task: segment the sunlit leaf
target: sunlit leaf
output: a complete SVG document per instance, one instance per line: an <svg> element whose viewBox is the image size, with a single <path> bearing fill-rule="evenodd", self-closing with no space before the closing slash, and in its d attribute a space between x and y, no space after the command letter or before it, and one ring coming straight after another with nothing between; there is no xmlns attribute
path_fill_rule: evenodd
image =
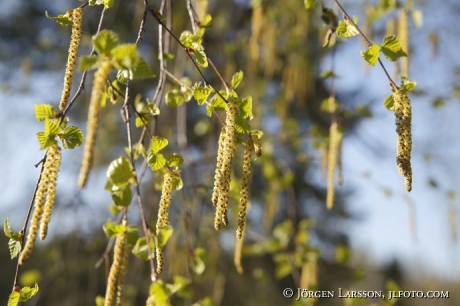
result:
<svg viewBox="0 0 460 306"><path fill-rule="evenodd" d="M317 0L304 0L304 5L307 10L308 10L314 7L314 5L316 1Z"/></svg>
<svg viewBox="0 0 460 306"><path fill-rule="evenodd" d="M48 12L46 10L45 13L46 18L50 19L54 21L55 21L61 25L66 26L73 24L72 19L68 17L65 15L59 15L55 17L49 16Z"/></svg>
<svg viewBox="0 0 460 306"><path fill-rule="evenodd" d="M394 111L394 100L393 95L389 95L386 99L385 98L384 105L388 110L393 111Z"/></svg>
<svg viewBox="0 0 460 306"><path fill-rule="evenodd" d="M208 67L208 62L207 57L204 51L205 50L199 49L195 49L194 52L196 60L196 63L201 67Z"/></svg>
<svg viewBox="0 0 460 306"><path fill-rule="evenodd" d="M164 154L158 153L150 153L148 156L148 164L151 168L151 169L155 171L159 170L164 167L165 163L166 165L166 160L163 155Z"/></svg>
<svg viewBox="0 0 460 306"><path fill-rule="evenodd" d="M157 229L158 233L156 237L158 245L158 247L163 248L166 244L170 237L172 236L173 232L173 227L168 225L169 226L165 226L158 228Z"/></svg>
<svg viewBox="0 0 460 306"><path fill-rule="evenodd" d="M130 162L128 158L123 156L118 158L110 163L109 167L107 171L107 177L113 185L118 188L122 188L128 185L131 178L133 174L133 170Z"/></svg>
<svg viewBox="0 0 460 306"><path fill-rule="evenodd" d="M165 102L168 106L175 107L182 105L184 102L184 97L180 91L176 89L174 89L172 90L167 92L165 96Z"/></svg>
<svg viewBox="0 0 460 306"><path fill-rule="evenodd" d="M133 254L141 259L145 260L145 261L149 260L149 255L148 248L145 237L142 237L138 239L133 248L132 251ZM155 246L154 240L151 236L150 241L150 247L152 251L151 258L154 258L154 254Z"/></svg>
<svg viewBox="0 0 460 306"><path fill-rule="evenodd" d="M61 141L65 149L73 149L81 145L84 139L83 134L79 128L75 126L67 126L63 131L61 135Z"/></svg>
<svg viewBox="0 0 460 306"><path fill-rule="evenodd" d="M385 37L382 44L381 49L383 53L387 59L393 62L404 56L407 57L407 53L404 52L398 39L394 36L387 36L389 37Z"/></svg>
<svg viewBox="0 0 460 306"><path fill-rule="evenodd" d="M79 71L89 70L97 68L106 60L98 56L81 56L79 60L79 65L78 67Z"/></svg>
<svg viewBox="0 0 460 306"><path fill-rule="evenodd" d="M133 79L138 79L153 78L156 76L155 75L150 68L146 62L142 57L137 57L135 61L135 63L132 69L132 73Z"/></svg>
<svg viewBox="0 0 460 306"><path fill-rule="evenodd" d="M246 97L241 100L240 109L241 112L240 113L243 118L248 118L251 120L253 119L252 106L252 98L253 97L249 96L247 97Z"/></svg>
<svg viewBox="0 0 460 306"><path fill-rule="evenodd" d="M38 121L42 121L46 119L54 119L56 114L55 110L53 106L49 104L35 104L34 106L35 112L35 116Z"/></svg>
<svg viewBox="0 0 460 306"><path fill-rule="evenodd" d="M137 49L137 45L133 44L121 44L123 45L119 45L110 51L113 57L118 65L117 69L118 68L121 69L132 70L135 66L138 59Z"/></svg>
<svg viewBox="0 0 460 306"><path fill-rule="evenodd" d="M373 66L375 66L378 60L380 51L381 50L380 46L374 43L373 45L369 47L365 52L361 51L361 55L367 62Z"/></svg>
<svg viewBox="0 0 460 306"><path fill-rule="evenodd" d="M126 226L125 226L121 224L117 224L109 220L103 225L103 230L108 237L113 237L125 232L126 232L127 229Z"/></svg>
<svg viewBox="0 0 460 306"><path fill-rule="evenodd" d="M247 120L245 119L240 115L236 115L235 119L236 129L238 133L245 134L249 133L251 131L251 127Z"/></svg>
<svg viewBox="0 0 460 306"><path fill-rule="evenodd" d="M239 71L234 74L231 81L231 85L233 89L236 89L238 87L242 80L244 75L243 71Z"/></svg>
<svg viewBox="0 0 460 306"><path fill-rule="evenodd" d="M207 86L205 87L201 86L201 84L202 83L198 82L193 86L193 95L199 105L203 105L206 101L213 90L211 88Z"/></svg>
<svg viewBox="0 0 460 306"><path fill-rule="evenodd" d="M343 21L339 21L339 24L336 30L337 37L338 36L342 38L349 38L358 35L359 33L355 25L358 21L358 16L353 16L354 22L350 20L347 18Z"/></svg>
<svg viewBox="0 0 460 306"><path fill-rule="evenodd" d="M414 81L407 78L403 76L401 76L401 81L400 90L405 93L407 93L414 89L416 87L417 83L417 82Z"/></svg>
<svg viewBox="0 0 460 306"><path fill-rule="evenodd" d="M127 206L131 203L132 197L132 191L130 185L128 185L120 189L116 189L111 191L111 193L112 199L115 205L120 206Z"/></svg>
<svg viewBox="0 0 460 306"><path fill-rule="evenodd" d="M182 165L184 161L184 159L179 155L175 153L173 155L168 157L167 160L168 165L171 167L175 167L180 168Z"/></svg>
<svg viewBox="0 0 460 306"><path fill-rule="evenodd" d="M36 282L35 285L33 288L29 287L25 287L21 288L20 293L20 297L19 302L26 302L36 295L36 294L39 290L38 284Z"/></svg>
<svg viewBox="0 0 460 306"><path fill-rule="evenodd" d="M93 44L98 54L102 54L106 56L110 56L111 55L111 51L118 46L119 40L118 41L118 36L115 32L108 30L103 30L100 32L92 38Z"/></svg>

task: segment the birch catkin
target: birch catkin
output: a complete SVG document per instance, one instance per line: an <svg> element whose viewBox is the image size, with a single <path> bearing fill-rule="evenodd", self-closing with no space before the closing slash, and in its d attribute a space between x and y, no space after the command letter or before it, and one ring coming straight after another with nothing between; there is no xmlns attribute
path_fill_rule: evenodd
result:
<svg viewBox="0 0 460 306"><path fill-rule="evenodd" d="M125 233L121 233L117 236L114 248L114 253L113 262L110 269L109 276L107 281L107 285L104 306L112 306L116 291L117 287L117 282L119 275L120 269L123 261L125 244L127 243L125 238L127 233L123 232Z"/></svg>
<svg viewBox="0 0 460 306"><path fill-rule="evenodd" d="M72 12L73 19L72 32L67 63L66 68L64 79L64 85L59 106L60 111L64 110L68 99L70 95L71 88L75 65L76 64L78 47L80 42L81 33L82 25L82 8L77 8Z"/></svg>
<svg viewBox="0 0 460 306"><path fill-rule="evenodd" d="M402 48L402 50L408 55L401 58L401 74L409 78L409 38L408 31L409 33L408 20L408 12L405 8L399 11L398 22L398 38Z"/></svg>
<svg viewBox="0 0 460 306"><path fill-rule="evenodd" d="M160 229L168 225L169 223L168 211L170 204L172 196L173 186L173 179L172 175L174 175L169 171L167 171L164 176L164 181L163 186L162 193L159 205L158 217L156 226L156 230L157 236L160 232ZM155 252L156 250L157 272L161 273L163 268L164 262L163 255L163 251L160 246L156 245Z"/></svg>
<svg viewBox="0 0 460 306"><path fill-rule="evenodd" d="M338 127L337 123L333 123L330 127L329 146L327 164L327 177L328 183L327 194L326 205L328 209L332 209L334 201L335 190L334 181L334 174L336 169L337 161L337 143L338 145L337 136L337 127Z"/></svg>
<svg viewBox="0 0 460 306"><path fill-rule="evenodd" d="M238 223L236 233L236 235L239 240L242 239L245 226L246 222L246 217L247 209L249 194L249 187L251 171L251 160L252 156L253 142L252 137L248 137L244 153L243 169L243 173L242 184L240 194L240 199L238 217Z"/></svg>
<svg viewBox="0 0 460 306"><path fill-rule="evenodd" d="M397 167L399 172L405 179L405 184L406 190L410 192L412 188L412 181L411 156L412 145L411 124L412 115L411 112L411 103L406 93L398 90L393 93L395 115L396 119L397 145Z"/></svg>
<svg viewBox="0 0 460 306"><path fill-rule="evenodd" d="M78 181L78 185L80 189L84 187L92 165L94 152L94 148L97 134L97 130L99 121L100 107L101 100L104 92L106 79L112 68L112 64L108 61L102 63L94 75L93 85L88 115L87 130L83 155L82 164L80 170Z"/></svg>
<svg viewBox="0 0 460 306"><path fill-rule="evenodd" d="M41 220L44 213L44 208L46 205L46 219L49 221L53 204L54 204L57 173L60 163L60 148L55 144L48 149L46 156L46 160L43 166L43 169L35 197L34 209L26 241L24 246L19 256L19 264L22 265L32 252ZM45 203L45 197L47 197L46 204Z"/></svg>

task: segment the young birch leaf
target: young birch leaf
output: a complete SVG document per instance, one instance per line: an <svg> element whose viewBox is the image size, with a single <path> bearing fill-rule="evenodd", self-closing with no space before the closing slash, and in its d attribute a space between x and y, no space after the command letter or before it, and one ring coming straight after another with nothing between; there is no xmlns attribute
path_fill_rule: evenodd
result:
<svg viewBox="0 0 460 306"><path fill-rule="evenodd" d="M159 107L148 99L147 100L147 104L149 111L152 116L155 116L160 114L160 110Z"/></svg>
<svg viewBox="0 0 460 306"><path fill-rule="evenodd" d="M81 145L84 139L83 134L79 128L75 126L68 126L63 130L61 138L61 141L65 149L73 149Z"/></svg>
<svg viewBox="0 0 460 306"><path fill-rule="evenodd" d="M236 129L238 133L245 134L249 133L251 131L251 127L247 121L248 120L244 119L241 115L236 115L235 119Z"/></svg>
<svg viewBox="0 0 460 306"><path fill-rule="evenodd" d="M8 218L4 221L4 232L7 237L13 240L20 241L21 239L21 235L18 233L13 232L11 229Z"/></svg>
<svg viewBox="0 0 460 306"><path fill-rule="evenodd" d="M146 62L142 57L137 57L134 67L132 69L132 73L133 79L138 79L153 78L156 76L155 75L150 68Z"/></svg>
<svg viewBox="0 0 460 306"><path fill-rule="evenodd" d="M319 77L323 79L332 78L337 78L337 76L332 69L325 71L322 73L321 73Z"/></svg>
<svg viewBox="0 0 460 306"><path fill-rule="evenodd" d="M393 111L394 111L394 102L393 95L389 95L386 99L385 98L384 105L388 110Z"/></svg>
<svg viewBox="0 0 460 306"><path fill-rule="evenodd" d="M154 154L156 154L165 148L168 144L168 140L164 138L157 136L153 136L151 142L151 152Z"/></svg>
<svg viewBox="0 0 460 306"><path fill-rule="evenodd" d="M96 296L95 301L96 306L104 306L105 302L105 298L101 296L97 295L99 296Z"/></svg>
<svg viewBox="0 0 460 306"><path fill-rule="evenodd" d="M180 176L178 176L174 175L172 179L173 183L172 181L172 189L174 190L178 190L182 189L183 185L183 182Z"/></svg>
<svg viewBox="0 0 460 306"><path fill-rule="evenodd" d="M244 118L248 118L251 120L253 119L252 106L252 97L250 96L243 98L241 101L240 109L242 117Z"/></svg>
<svg viewBox="0 0 460 306"><path fill-rule="evenodd" d="M104 5L106 9L107 9L111 8L114 4L114 0L104 0Z"/></svg>
<svg viewBox="0 0 460 306"><path fill-rule="evenodd" d="M89 6L102 5L103 5L105 0L90 0L89 2Z"/></svg>
<svg viewBox="0 0 460 306"><path fill-rule="evenodd" d="M316 0L304 0L304 5L307 10L308 10L314 7L314 5Z"/></svg>
<svg viewBox="0 0 460 306"><path fill-rule="evenodd" d="M35 116L38 121L42 121L46 119L52 119L54 118L56 113L54 107L49 104L35 104L34 106L35 112Z"/></svg>
<svg viewBox="0 0 460 306"><path fill-rule="evenodd" d="M19 302L21 294L20 293L15 291L16 292L12 292L9 296L8 302L7 306L17 306Z"/></svg>
<svg viewBox="0 0 460 306"><path fill-rule="evenodd" d="M103 225L103 230L105 233L109 238L112 237L117 236L118 234L126 232L127 229L126 226L125 226L121 224L117 224L109 220Z"/></svg>
<svg viewBox="0 0 460 306"><path fill-rule="evenodd" d="M143 237L138 239L134 246L132 250L132 253L136 256L146 261L149 259L149 255L148 250L146 239L147 238ZM152 250L155 250L155 245L154 240L152 237L150 240L150 246ZM154 256L154 252L152 252L152 259Z"/></svg>
<svg viewBox="0 0 460 306"><path fill-rule="evenodd" d="M126 70L130 70L134 68L135 65L138 58L137 49L137 45L133 44L123 44L116 46L113 50L112 48L111 53L115 60L117 64L117 68Z"/></svg>
<svg viewBox="0 0 460 306"><path fill-rule="evenodd" d="M339 21L339 24L336 30L336 33L339 37L348 39L349 38L355 36L359 34L359 32L356 27L355 24L357 24L358 20L357 16L354 16L354 22L353 22L347 18L343 21Z"/></svg>
<svg viewBox="0 0 460 306"><path fill-rule="evenodd" d="M211 106L217 110L225 110L226 106L226 104L224 100L222 99L220 95L216 93L211 99L210 102Z"/></svg>
<svg viewBox="0 0 460 306"><path fill-rule="evenodd" d="M46 135L53 138L60 133L60 129L57 121L49 119L45 119L44 131L45 135Z"/></svg>
<svg viewBox="0 0 460 306"><path fill-rule="evenodd" d="M159 170L162 168L163 168L166 163L166 159L164 157L161 153L150 153L148 156L148 164L154 172L155 171Z"/></svg>
<svg viewBox="0 0 460 306"><path fill-rule="evenodd" d="M194 52L196 59L197 64L201 67L208 67L208 61L205 52L201 49L195 49Z"/></svg>
<svg viewBox="0 0 460 306"><path fill-rule="evenodd" d="M207 87L202 87L200 82L197 82L193 87L193 95L199 105L203 105L204 104L211 93L212 91L212 89L206 86Z"/></svg>
<svg viewBox="0 0 460 306"><path fill-rule="evenodd" d="M114 204L118 206L122 206L126 207L127 206L131 203L132 197L132 192L131 187L128 185L120 189L112 190L111 194Z"/></svg>
<svg viewBox="0 0 460 306"><path fill-rule="evenodd" d="M72 20L65 15L59 15L55 17L49 16L48 12L46 10L45 13L46 18L50 19L55 21L61 25L66 26L70 25L73 23Z"/></svg>
<svg viewBox="0 0 460 306"><path fill-rule="evenodd" d="M39 290L38 284L36 282L34 288L26 287L21 288L20 293L20 297L19 302L26 302L32 298Z"/></svg>
<svg viewBox="0 0 460 306"><path fill-rule="evenodd" d="M151 121L151 117L147 115L142 115L141 117L137 116L135 122L136 127L143 127L149 125Z"/></svg>
<svg viewBox="0 0 460 306"><path fill-rule="evenodd" d="M37 138L40 145L40 150L42 150L50 146L55 143L55 139L51 138L43 132L39 132L35 135L37 135Z"/></svg>
<svg viewBox="0 0 460 306"><path fill-rule="evenodd" d="M104 62L104 59L98 56L81 56L79 60L79 71L89 70L97 68Z"/></svg>
<svg viewBox="0 0 460 306"><path fill-rule="evenodd" d="M129 181L132 176L132 172L133 170L129 160L127 157L119 157L119 158L111 162L107 171L107 177L114 186L118 188L122 188L128 185Z"/></svg>
<svg viewBox="0 0 460 306"><path fill-rule="evenodd" d="M167 163L170 167L174 167L180 168L182 165L184 160L181 156L174 153L173 155L167 158Z"/></svg>
<svg viewBox="0 0 460 306"><path fill-rule="evenodd" d="M396 37L394 36L387 36L389 37L385 37L382 44L381 49L387 59L393 62L404 56L407 57L407 54L403 51L400 43Z"/></svg>
<svg viewBox="0 0 460 306"><path fill-rule="evenodd" d="M21 249L21 243L22 242L11 239L10 239L8 243L9 251L10 251L10 255L11 259L14 259L20 253Z"/></svg>
<svg viewBox="0 0 460 306"><path fill-rule="evenodd" d="M165 96L165 102L168 106L175 107L182 105L184 102L184 97L181 92L177 89L173 89L173 90L167 92Z"/></svg>
<svg viewBox="0 0 460 306"><path fill-rule="evenodd" d="M115 32L108 30L104 30L92 37L92 41L96 51L99 53L97 54L102 54L106 56L110 56L113 49L118 46L119 40L118 41L118 36Z"/></svg>
<svg viewBox="0 0 460 306"><path fill-rule="evenodd" d="M206 28L211 26L212 18L213 17L209 14L206 14L200 24L201 29L202 28Z"/></svg>
<svg viewBox="0 0 460 306"><path fill-rule="evenodd" d="M378 60L380 51L380 46L374 43L373 45L369 47L365 52L361 51L361 55L365 61L366 60L370 65L375 66Z"/></svg>
<svg viewBox="0 0 460 306"><path fill-rule="evenodd" d="M233 89L236 89L238 87L242 80L244 75L243 71L239 71L234 74L231 81L231 85Z"/></svg>
<svg viewBox="0 0 460 306"><path fill-rule="evenodd" d="M179 38L179 39L181 43L184 47L189 48L192 46L190 42L188 40L189 37L193 35L190 31L186 30L182 32Z"/></svg>
<svg viewBox="0 0 460 306"><path fill-rule="evenodd" d="M206 112L209 118L210 116L211 118L212 114L214 108L212 106L208 105L206 107Z"/></svg>
<svg viewBox="0 0 460 306"><path fill-rule="evenodd" d="M407 93L416 87L417 83L417 82L411 80L403 76L401 76L401 83L400 90L405 93Z"/></svg>
<svg viewBox="0 0 460 306"><path fill-rule="evenodd" d="M160 226L159 231L156 237L157 239L157 246L161 248L165 246L170 237L172 236L173 232L173 227L168 225L167 226L161 227Z"/></svg>
<svg viewBox="0 0 460 306"><path fill-rule="evenodd" d="M127 230L127 240L128 244L134 246L136 243L138 239L139 235L138 227L134 225L128 225Z"/></svg>

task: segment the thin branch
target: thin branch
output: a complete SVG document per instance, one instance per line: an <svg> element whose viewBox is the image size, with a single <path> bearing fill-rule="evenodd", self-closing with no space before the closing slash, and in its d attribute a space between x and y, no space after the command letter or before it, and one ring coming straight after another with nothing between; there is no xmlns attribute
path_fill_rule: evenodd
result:
<svg viewBox="0 0 460 306"><path fill-rule="evenodd" d="M391 84L397 88L399 88L396 84L392 79L389 74L382 61L378 58L379 63L386 75ZM373 44L365 35L361 30L355 23L354 25L356 29L357 29L359 33L367 43L369 47L373 45ZM334 0L337 5L346 18L348 18L348 20L353 20L347 13L341 5L338 0Z"/></svg>
<svg viewBox="0 0 460 306"><path fill-rule="evenodd" d="M145 31L145 25L148 9L148 4L147 0L144 0L144 11L143 16L139 29L138 36L136 40L135 44L138 45L142 39L142 35Z"/></svg>

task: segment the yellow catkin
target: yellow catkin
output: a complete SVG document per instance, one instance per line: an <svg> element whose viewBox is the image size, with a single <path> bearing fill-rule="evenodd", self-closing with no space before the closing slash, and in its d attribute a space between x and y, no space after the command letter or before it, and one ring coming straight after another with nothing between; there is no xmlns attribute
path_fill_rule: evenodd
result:
<svg viewBox="0 0 460 306"><path fill-rule="evenodd" d="M74 71L77 58L77 54L78 48L80 41L82 25L82 8L78 8L72 11L72 16L73 20L71 40L70 42L68 58L66 68L64 79L64 85L59 106L59 110L64 110L68 99L70 95L71 88Z"/></svg>
<svg viewBox="0 0 460 306"><path fill-rule="evenodd" d="M260 157L262 154L262 149L260 141L257 135L252 134L251 136L254 147L254 150L257 156Z"/></svg>
<svg viewBox="0 0 460 306"><path fill-rule="evenodd" d="M100 106L101 99L104 92L106 79L112 68L112 64L108 61L105 61L98 69L94 75L93 85L90 102L88 116L87 129L83 154L82 163L80 170L78 181L78 185L80 189L85 186L92 164L99 120Z"/></svg>
<svg viewBox="0 0 460 306"><path fill-rule="evenodd" d="M252 137L248 137L244 153L243 168L243 173L242 184L240 194L240 198L237 227L236 235L239 240L241 240L243 236L243 232L245 227L246 221L247 208L249 195L249 190L251 170L251 163L253 144Z"/></svg>
<svg viewBox="0 0 460 306"><path fill-rule="evenodd" d="M220 230L221 222L225 225L228 225L228 221L227 216L229 197L231 178L231 166L233 158L235 154L237 135L235 123L235 119L237 111L236 103L232 101L227 103L226 112L226 120L225 137L221 169L220 169L222 177L221 182L221 187L218 193L218 201L215 222L215 226L216 230Z"/></svg>
<svg viewBox="0 0 460 306"><path fill-rule="evenodd" d="M405 179L405 184L406 190L410 192L412 188L412 180L411 157L412 146L411 123L412 118L411 109L411 103L406 93L397 90L393 95L394 103L394 108L396 120L397 144L397 167L399 172Z"/></svg>
<svg viewBox="0 0 460 306"><path fill-rule="evenodd" d="M117 282L120 270L121 265L123 261L125 244L126 244L126 233L122 233L117 236L114 248L113 262L110 269L109 276L107 281L107 285L104 306L112 306L116 291L117 287Z"/></svg>
<svg viewBox="0 0 460 306"><path fill-rule="evenodd" d="M129 258L131 252L131 248L129 244L125 241L123 253L123 257L121 263L118 277L117 282L117 295L116 304L117 306L121 306L122 304L123 296L123 292L125 280Z"/></svg>
<svg viewBox="0 0 460 306"><path fill-rule="evenodd" d="M45 203L45 199L50 181L53 180L50 176L50 174L54 168L54 160L52 157L48 158L49 155L51 155L52 148L49 148L46 154L46 160L43 166L43 170L41 174L41 178L38 186L35 198L34 209L30 222L30 226L25 244L19 256L19 263L21 266L30 255L33 250L35 242L41 219L43 214Z"/></svg>
<svg viewBox="0 0 460 306"><path fill-rule="evenodd" d="M47 152L47 162L49 161L50 168L48 170L48 183L46 201L44 205L44 210L43 215L40 221L40 239L43 240L46 238L48 228L48 224L50 221L51 216L54 205L56 193L56 187L58 174L62 156L61 155L61 150L57 144L51 146Z"/></svg>
<svg viewBox="0 0 460 306"><path fill-rule="evenodd" d="M334 185L334 175L336 167L337 161L336 152L337 154L337 123L333 123L330 127L329 146L328 154L327 173L328 186L327 191L326 205L328 209L332 209L334 201L334 192L335 194Z"/></svg>
<svg viewBox="0 0 460 306"><path fill-rule="evenodd" d="M409 78L409 36L408 31L409 33L408 20L408 12L405 8L399 11L398 22L398 32L397 36L400 43L403 51L407 53L408 57L401 57L401 74Z"/></svg>
<svg viewBox="0 0 460 306"><path fill-rule="evenodd" d="M342 153L343 137L340 137L337 144L337 160L338 176L337 180L340 185L344 184L343 183L343 178Z"/></svg>
<svg viewBox="0 0 460 306"><path fill-rule="evenodd" d="M214 206L216 206L218 202L218 197L221 186L222 173L221 171L223 160L225 142L226 130L225 132L225 127L226 126L222 127L218 143L217 161L215 173L215 178L213 191L212 198L212 202Z"/></svg>
<svg viewBox="0 0 460 306"><path fill-rule="evenodd" d="M168 211L171 201L173 185L173 179L171 171L167 171L164 176L164 181L163 186L162 193L159 205L158 217L156 227L156 232L158 236L161 228L167 226L169 223ZM163 251L160 246L156 246L156 250L157 272L161 274L163 267L164 263L163 256Z"/></svg>

